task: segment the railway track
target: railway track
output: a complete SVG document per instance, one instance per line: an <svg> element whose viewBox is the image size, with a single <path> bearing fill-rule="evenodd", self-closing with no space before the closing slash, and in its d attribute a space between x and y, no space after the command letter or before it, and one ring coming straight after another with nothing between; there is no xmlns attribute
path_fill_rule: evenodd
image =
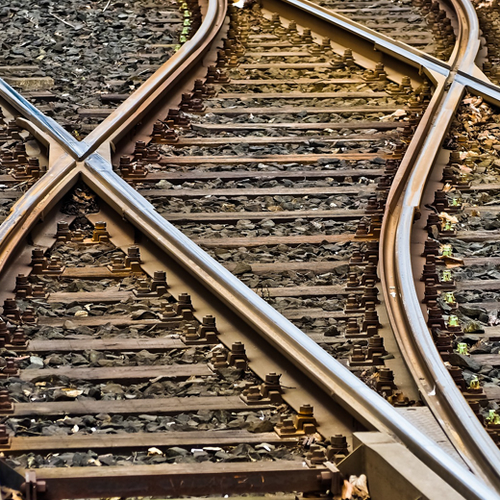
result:
<svg viewBox="0 0 500 500"><path fill-rule="evenodd" d="M53 13L37 22L50 26L54 19L84 36L98 16L125 24L144 20L132 54L127 53L114 89L104 77L107 92L76 113L56 95L57 107L46 104L55 96L29 94L22 74L13 82L29 100L1 81L2 200L6 218L0 227L0 271L3 283L2 370L1 484L34 499L284 493L328 494L336 498L496 498L498 489L498 423L494 300L497 280L492 265L466 256L467 241L491 241L497 218L488 214L486 230L472 235L472 227L481 227L482 206L495 196L495 88L473 64L480 45L478 20L471 3L405 5L379 4L375 18L362 6L289 0L239 8L215 1L181 6L181 16L156 5L113 6L105 17L93 5L84 20ZM450 226L459 195L472 206L460 217L469 234L464 241ZM453 151L442 178L451 185L441 190L439 166L447 161L440 148L451 123L445 147ZM426 231L429 236L424 281L419 282ZM183 48L150 41L163 36L177 37ZM411 12L413 27L407 30L401 19ZM432 248L450 242L443 258ZM446 294L456 279L455 299ZM38 110L28 100L45 102Z"/></svg>

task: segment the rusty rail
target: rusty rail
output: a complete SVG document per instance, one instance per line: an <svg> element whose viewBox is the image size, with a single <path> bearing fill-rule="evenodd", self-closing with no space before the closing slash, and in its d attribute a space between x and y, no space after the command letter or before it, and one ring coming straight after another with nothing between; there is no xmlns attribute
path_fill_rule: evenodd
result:
<svg viewBox="0 0 500 500"><path fill-rule="evenodd" d="M412 224L419 207L426 181L451 120L465 89L465 84L472 84L478 77L456 80L455 74L476 75L480 73L474 63L479 47L479 32L477 16L470 2L463 0L459 6L460 34L459 43L460 47L448 78L436 91L436 97L440 100L432 124L430 118L424 125L426 129L420 130L419 147L412 157L406 157L401 182L392 188L384 220L381 239L382 244L381 273L386 301L394 330L414 378L418 382L421 394L456 447L471 468L491 486L498 490L500 486L500 452L488 435L459 391L444 365L430 335L415 288L410 247Z"/></svg>
<svg viewBox="0 0 500 500"><path fill-rule="evenodd" d="M105 121L87 138L85 151L77 154L79 160L86 158L85 166L66 155L40 180L16 206L7 220L0 228L0 274L5 271L9 256L34 224L81 175L95 190L133 224L138 226L181 263L189 266L190 272L235 310L247 322L257 329L266 340L278 348L334 399L347 408L370 428L390 433L402 441L414 454L467 498L492 500L499 497L472 474L459 465L437 445L405 420L396 410L254 293L155 212L154 208L112 171L110 164L95 151L120 128L124 127L139 116L164 91L165 85L173 85L185 67L193 65L206 49L206 45L197 47L209 33L214 36L220 26L224 11L223 2L212 0L201 32L196 35L187 49L178 53L156 73L151 81L146 84ZM411 64L419 65L444 76L448 75L447 63L439 63L431 58L405 52L401 57ZM398 216L398 231L406 225L409 230L417 198L415 193ZM380 50L397 53L402 48L380 37L376 45ZM431 125L433 117L429 115L426 127L429 131L435 130L436 124L443 124L452 110L448 109ZM54 136L53 126L50 122L39 120L38 125ZM406 274L406 282L401 285L410 296L412 283L411 274ZM76 153L72 142L56 134L66 146L67 152ZM442 82L435 102L430 109L435 110L444 91ZM425 177L414 177L409 182L425 182ZM299 7L307 6L311 15L320 14L305 3ZM403 233L398 232L398 241L404 242ZM454 100L458 87L454 87L452 92ZM376 38L370 34L369 40L377 42ZM395 186L395 192L401 192L402 188ZM414 173L422 161L418 159ZM408 251L399 243L400 251ZM333 23L323 12L323 18ZM354 23L349 22L355 32ZM452 102L450 98L443 103Z"/></svg>

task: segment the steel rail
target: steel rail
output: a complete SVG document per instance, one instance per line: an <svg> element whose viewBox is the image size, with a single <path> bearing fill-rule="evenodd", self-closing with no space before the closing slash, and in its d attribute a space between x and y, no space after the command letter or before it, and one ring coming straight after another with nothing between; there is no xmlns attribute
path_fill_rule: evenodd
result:
<svg viewBox="0 0 500 500"><path fill-rule="evenodd" d="M272 344L301 367L304 372L338 402L354 414L369 427L387 432L398 438L423 462L467 498L492 500L500 497L477 478L456 462L436 444L407 421L384 399L369 388L348 370L247 287L158 214L153 207L124 181L112 171L110 163L94 152L87 160L85 165L79 164L75 167L75 162L63 156L46 175L16 204L12 213L0 228L0 272L5 270L8 258L38 219L69 187L80 175L103 197L134 225L138 226L160 246L185 266L218 296L252 325ZM111 132L103 129L115 126L119 118L118 113L91 138L88 154L101 145ZM149 93L140 93L121 110L131 117L151 95L159 91L160 83ZM221 1L210 0L209 10ZM173 63L177 69L180 63L174 55ZM201 35L195 39L200 42Z"/></svg>
<svg viewBox="0 0 500 500"><path fill-rule="evenodd" d="M478 72L474 64L479 47L479 24L473 7L468 0L462 0L458 11L460 24L460 49L453 64L451 74L445 85L450 87L446 93L443 87L438 89L436 97L440 100L438 112L431 124L428 120L425 140L420 139L419 150L412 155L406 155L399 183L394 184L389 197L381 237L381 278L384 285L384 296L393 328L404 356L424 399L457 449L475 473L496 490L500 492L500 451L487 434L447 371L430 335L416 291L410 250L411 232L414 218L420 204L426 182L451 120L464 92L464 82L457 81L456 73L471 75Z"/></svg>
<svg viewBox="0 0 500 500"><path fill-rule="evenodd" d="M467 498L492 500L500 497L488 488L476 477L460 465L435 443L419 431L402 416L383 398L371 389L271 306L177 229L157 213L153 206L110 169L108 162L95 153L86 160L87 169L82 170L82 175L86 183L109 204L121 213L124 218L137 227L184 267L215 295L249 324L263 337L336 401L368 427L393 435L407 446L412 453Z"/></svg>
<svg viewBox="0 0 500 500"><path fill-rule="evenodd" d="M390 55L407 63L423 67L430 71L446 76L448 75L450 68L449 64L404 43L392 39L360 24L325 7L322 7L307 0L280 0L280 2L293 6L318 18L326 21L374 44L374 48L390 54Z"/></svg>
<svg viewBox="0 0 500 500"><path fill-rule="evenodd" d="M39 219L43 219L47 212L66 192L65 187L70 187L77 181L78 175L74 170L77 164L69 155L64 154L57 160L46 174L36 183L14 204L9 215L0 226L0 276L4 269L8 267L9 260L14 257L19 243L26 237L28 229L32 227Z"/></svg>
<svg viewBox="0 0 500 500"><path fill-rule="evenodd" d="M141 114L151 107L169 88L179 77L195 65L199 63L222 26L226 15L227 0L221 1L208 1L207 11L200 27L191 39L189 40L145 82L123 103L91 132L85 139L88 148L80 159L82 160L94 152L115 132L127 122L132 120L136 122L140 118Z"/></svg>
<svg viewBox="0 0 500 500"><path fill-rule="evenodd" d="M40 112L33 104L28 101L8 84L4 80L0 78L0 98L2 98L28 119L52 137L66 150L75 158L78 158L84 154L88 147L84 143L80 142L68 132L58 123L53 119Z"/></svg>

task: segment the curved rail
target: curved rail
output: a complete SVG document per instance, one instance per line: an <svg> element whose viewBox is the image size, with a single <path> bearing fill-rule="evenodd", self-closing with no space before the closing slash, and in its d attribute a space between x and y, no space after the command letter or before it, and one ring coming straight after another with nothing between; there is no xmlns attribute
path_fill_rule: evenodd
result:
<svg viewBox="0 0 500 500"><path fill-rule="evenodd" d="M458 450L474 472L496 490L500 489L500 451L487 434L458 389L445 367L430 335L415 288L410 247L412 225L420 203L426 182L455 110L459 103L465 88L463 84L453 80L458 70L463 74L474 74L476 69L474 63L479 47L479 25L474 9L468 0L463 0L458 9L460 26L460 47L453 62L452 71L448 80L444 85L452 85L445 94L443 85L437 92L440 102L438 108L429 110L434 121L428 126L425 140L420 142L418 152L411 157L406 157L400 184L394 185L388 201L381 239L381 277L384 284L384 293L394 331L409 367L419 386L422 396Z"/></svg>
<svg viewBox="0 0 500 500"><path fill-rule="evenodd" d="M131 119L138 120L143 112L151 106L158 97L167 92L169 87L183 74L196 64L199 63L222 26L226 15L227 0L209 1L207 11L202 24L193 37L188 41L121 105L92 131L85 139L88 148L85 153L80 159L83 159L94 152L115 132Z"/></svg>
<svg viewBox="0 0 500 500"><path fill-rule="evenodd" d="M52 137L75 158L79 157L86 151L87 147L82 141L81 143L52 118L47 116L41 112L31 103L4 81L0 77L0 96L24 116Z"/></svg>
<svg viewBox="0 0 500 500"><path fill-rule="evenodd" d="M449 64L404 43L394 40L333 11L332 10L318 5L306 0L280 0L280 2L291 5L318 18L328 22L373 43L377 49L389 53L395 58L403 60L408 63L421 66L442 75L447 75L450 68Z"/></svg>
<svg viewBox="0 0 500 500"><path fill-rule="evenodd" d="M362 382L262 299L248 289L240 280L230 273L159 215L149 203L112 171L110 164L94 151L119 127L143 109L159 95L166 83L177 79L185 68L196 62L205 50L207 33L214 34L220 27L225 14L224 0L210 0L206 19L188 47L180 51L155 74L146 86L142 87L87 138L88 148L84 154L89 156L85 165L77 164L67 155L63 156L14 208L13 212L0 228L0 273L5 270L9 256L39 218L69 187L80 175L134 225L138 226L160 246L190 270L193 274L258 331L272 344L292 360L313 380L337 401L369 427L390 433L404 443L410 451L468 499L493 500L500 497L476 477L456 462L433 441L428 438L405 419L386 401Z"/></svg>
<svg viewBox="0 0 500 500"><path fill-rule="evenodd" d="M391 434L404 443L413 454L467 498L491 500L500 497L485 486L483 482L462 467L439 446L418 430L403 417L384 399L371 389L259 296L249 290L247 286L156 212L153 206L110 169L108 163L95 153L86 161L88 169L82 172L85 179L97 193L118 210L132 224L138 226L158 245L187 269L219 298L255 329L272 345L297 366L312 380L335 400L368 427Z"/></svg>

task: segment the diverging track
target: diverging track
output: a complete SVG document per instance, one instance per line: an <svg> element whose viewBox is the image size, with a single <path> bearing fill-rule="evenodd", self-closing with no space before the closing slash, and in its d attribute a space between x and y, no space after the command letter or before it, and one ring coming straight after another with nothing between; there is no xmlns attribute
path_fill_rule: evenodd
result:
<svg viewBox="0 0 500 500"><path fill-rule="evenodd" d="M107 415L133 416L143 412L160 415L192 412L202 403L207 411L251 412L250 399L265 412L266 429L286 435L296 461L303 456L317 469L294 465L289 491L340 493L340 474L367 474L372 498L413 498L418 494L431 498L496 498L498 451L462 398L434 348L416 295L409 244L412 224L428 174L465 87L484 90L473 62L479 46L477 21L470 3L447 6L458 41L447 63L312 4L289 0L239 12L233 8L225 44L205 82L193 83L206 73L226 26L226 3L213 1L203 6L204 22L191 39L141 87L79 143L5 84L0 87L3 100L24 118L16 122L48 148L48 170L15 205L0 229L0 274L11 289L20 269L45 290L16 290L24 315L11 300L3 308L10 332L4 337L6 374L30 382L22 354L26 349L42 361L42 376L62 376L40 353L50 351L78 353L91 349L95 360L135 351L133 338L109 342L95 326L139 327L139 346L163 353L162 363L175 365L174 351L196 346L189 355L212 364L195 363L192 376L238 379L243 401L228 387L224 402L213 395L195 404L179 399L179 410L166 410L161 391L139 404L128 383L171 376L163 366L145 375L135 355L126 354L130 369L101 374L93 368L82 368L77 378L86 381L60 400L51 400L52 381L27 401L3 401L7 420L34 415L45 418ZM254 467L220 463L209 455L216 444L222 453L233 453L232 445L276 439L269 435L182 435L161 445L149 446L153 436L99 443L98 434L66 437L65 448L102 450L96 456L110 465L101 469L74 466L58 470L45 468L43 455L59 449L52 439L30 438L28 434L4 439L4 454L13 460L21 453L39 449L42 457L26 477L25 492L52 498L81 498L83 484L86 496L200 495L210 483L212 494L283 491L290 474L284 461L262 462ZM158 197L169 202L165 215L194 235L207 230L205 223L214 219L226 224L225 248L251 248L252 241L231 242L233 227L254 230L252 221L281 220L275 244L281 252L306 242L310 253L318 256L324 244L346 243L354 258L330 267L331 256L293 266L288 261L280 264L293 280L270 286L254 276L276 272L275 265L250 264L250 281L266 302L231 273L238 265L221 265L160 215L154 206ZM420 394L471 471L404 418L417 408L398 410L390 405L407 407ZM299 297L303 306L324 304L295 316L286 305L282 311L303 328L303 315L315 314L320 328L331 326L329 336L307 335L269 304L276 298ZM181 447L205 446L203 468L166 464L174 442ZM247 185L256 161L252 152L263 146L284 147L258 158L273 167L263 171L259 185ZM302 236L287 232L298 203L301 218L314 221L317 234ZM87 253L94 245L94 266L64 267L67 249ZM194 199L209 197L196 214L170 213L178 199ZM117 383L110 401L94 401L98 378ZM105 304L110 302L136 303L121 324ZM71 330L56 341L41 338L39 325ZM380 479L374 466L382 464L387 475L403 477L404 491ZM49 259L30 269L30 247L46 248ZM109 280L110 292L85 294L95 278ZM51 304L70 303L75 320L59 311L44 317ZM24 480L3 463L4 480L17 489ZM79 200L85 217L74 219L68 211L68 197ZM328 214L354 193L360 197L344 214ZM146 448L148 458L142 465L129 465L127 455ZM225 179L223 188L202 189L196 179ZM147 323L161 329L160 339L142 337ZM377 239L380 234L381 306L379 302ZM191 489L171 480L173 475L200 485ZM341 306L325 309L326 297L336 297ZM128 476L117 491L108 478ZM123 252L136 245L142 257L131 258ZM337 350L331 334L350 340ZM219 211L216 196L235 209ZM198 240L206 249L222 247L205 239ZM233 481L239 474L246 474L246 488ZM78 293L66 286L73 279L80 280ZM99 310L107 318L93 323L94 310ZM325 349L336 355L346 349L343 363L336 360ZM251 30L257 18L264 27L260 33ZM299 271L312 272L303 287ZM210 315L215 313L218 327L210 331ZM355 451L343 460L348 451L340 434ZM186 87L194 86L194 93L180 97ZM270 373L284 373L280 384ZM325 202L320 218L313 213ZM114 399L118 391L132 396ZM112 261L98 252L112 252ZM320 189L314 181L328 179ZM320 87L315 71L323 73ZM299 153L290 160L290 147ZM448 439L436 434L445 447ZM163 478L152 484L151 475ZM331 38L318 43L318 35ZM146 309L150 315L132 314Z"/></svg>

